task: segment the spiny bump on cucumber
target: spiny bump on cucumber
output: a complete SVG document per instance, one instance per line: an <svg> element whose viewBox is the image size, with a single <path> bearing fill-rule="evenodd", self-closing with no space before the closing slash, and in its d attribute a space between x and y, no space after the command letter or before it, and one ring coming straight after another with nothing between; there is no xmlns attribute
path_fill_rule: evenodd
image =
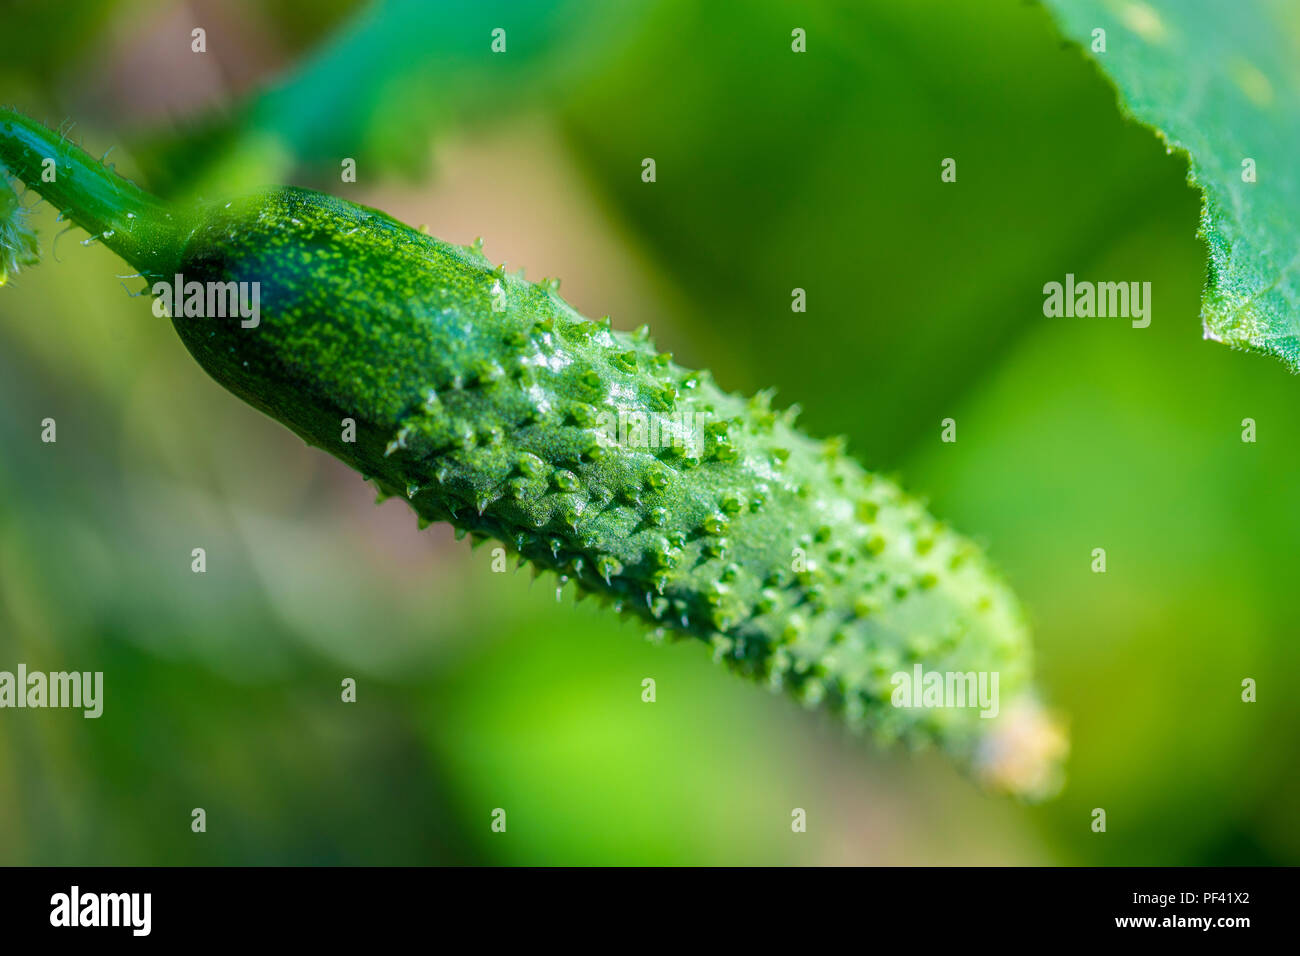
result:
<svg viewBox="0 0 1300 956"><path fill-rule="evenodd" d="M1064 738L1033 696L1028 632L1014 597L978 548L930 516L921 502L846 456L842 440L814 441L795 426L796 409L774 410L771 391L745 398L720 389L708 372L686 369L655 347L644 327L630 334L582 317L559 296L557 279L533 284L486 259L481 243L451 245L372 209L312 191L285 187L229 201L166 209L133 186L120 189L75 148L62 154L75 174L55 198L78 221L130 220L131 237L103 239L147 278L260 284L261 320L251 329L235 317L173 316L173 326L200 365L231 391L360 471L382 497L403 497L424 524L445 520L475 540L500 539L535 567L648 622L655 637L670 633L707 641L716 660L807 705L826 707L885 742L938 743L993 785L1033 798L1059 787ZM986 720L978 707L895 707L896 676L919 666L929 675L997 674L1001 713ZM0 110L0 159L39 192L42 184L26 176L39 125ZM354 419L355 441L344 441L339 424ZM24 124L22 138L6 134L16 120ZM94 200L114 195L114 210Z"/></svg>

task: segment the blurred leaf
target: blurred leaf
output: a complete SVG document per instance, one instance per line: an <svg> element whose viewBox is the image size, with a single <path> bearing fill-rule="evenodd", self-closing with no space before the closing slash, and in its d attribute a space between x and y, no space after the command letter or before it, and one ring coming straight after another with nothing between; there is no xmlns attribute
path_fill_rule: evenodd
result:
<svg viewBox="0 0 1300 956"><path fill-rule="evenodd" d="M502 639L461 660L458 679L430 701L427 725L430 744L454 779L454 794L465 818L476 821L470 833L487 859L529 865L700 863L730 853L736 862L762 863L789 845L789 806L798 805L799 792L775 757L782 750L777 717L803 718L740 681L703 666L707 650L688 641L671 647L651 647L638 626L612 628L600 608L563 606L552 595L549 578L532 588L514 626L504 629ZM489 828L491 811L498 806L508 811L508 842ZM644 702L642 680L648 677L656 681L656 702ZM737 747L736 740L767 740L767 746Z"/></svg>
<svg viewBox="0 0 1300 956"><path fill-rule="evenodd" d="M185 190L226 193L289 177L296 167L307 180L338 183L341 159L355 158L361 181L398 174L412 179L426 173L431 135L449 121L497 120L506 113L544 102L557 88L574 83L619 50L621 39L641 14L647 0L595 5L578 0L546 4L527 0L377 0L350 20L324 45L257 96L223 113L190 118L184 130L164 130L138 140L138 155L153 190L172 195ZM493 52L493 30L505 30L505 52Z"/></svg>
<svg viewBox="0 0 1300 956"><path fill-rule="evenodd" d="M109 24L127 8L140 8L143 0L63 0L59 3L50 3L45 0L12 0L3 5L3 28L0 32L0 81L6 88L16 84L38 91L47 91L56 86L65 71L92 52L94 43L102 38Z"/></svg>
<svg viewBox="0 0 1300 956"><path fill-rule="evenodd" d="M253 11L274 29L278 41L295 49L311 48L364 5L366 0L239 0L240 4Z"/></svg>
<svg viewBox="0 0 1300 956"><path fill-rule="evenodd" d="M698 307L689 364L709 365L725 385L745 391L775 385L805 409L803 421L815 434L847 433L872 467L894 468L910 443L933 439L957 399L1041 316L1042 283L1128 227L1134 202L1180 202L1180 179L1142 129L1121 123L1106 85L1060 41L1042 9L1010 2L816 0L793 8L783 0L754 0L740 19L723 4L667 0L633 50L576 96L567 111L576 155ZM641 161L648 156L657 160L657 183L641 182ZM791 29L807 30L807 53L792 53ZM807 291L807 313L791 312L794 288ZM940 181L944 158L956 159L957 182ZM683 36L703 46L708 55L682 56Z"/></svg>
<svg viewBox="0 0 1300 956"><path fill-rule="evenodd" d="M1280 367L1213 348L1189 333L1199 301L1202 248L1181 217L1137 206L1135 229L1081 264L1093 275L1144 275L1162 292L1160 316L1187 316L1134 331L1127 322L1087 319L1040 322L954 413L967 430L955 446L932 442L905 464L933 493L936 506L957 523L981 522L998 545L996 555L1028 607L1038 639L1037 665L1052 698L1071 718L1072 749L1067 790L1042 812L1067 859L1114 865L1286 864L1300 852L1294 809L1300 799L1293 730L1300 718L1300 702L1285 689L1251 704L1241 701L1243 677L1276 686L1300 669L1300 646L1294 639L1294 542L1300 534L1300 512L1277 495L1300 470L1300 446L1290 439L1300 428L1293 379ZM1107 809L1109 830L1104 840L1079 823L1098 805ZM1242 417L1252 416L1267 436L1254 443L1242 441ZM1092 548L1106 549L1107 573L1092 571ZM1194 213L1195 196L1188 190L1184 205Z"/></svg>
<svg viewBox="0 0 1300 956"><path fill-rule="evenodd" d="M1300 105L1300 6L1285 0L1134 0L1050 0L1049 5L1058 11L1066 34L1079 41L1114 81L1128 110L1138 119L1153 126L1170 147L1185 151L1190 159L1190 179L1204 191L1201 233L1209 245L1210 269L1201 309L1206 338L1280 357L1294 371L1300 371ZM1096 29L1105 29L1105 52L1094 49Z"/></svg>
<svg viewBox="0 0 1300 956"><path fill-rule="evenodd" d="M420 697L438 692L441 658L463 634L489 640L500 619L470 599L486 575L429 570L438 539L417 533L409 512L398 517L418 545L411 570L396 566L404 550L400 538L338 533L348 511L311 493L311 476L299 473L280 427L210 391L185 412L169 406L156 375L169 366L192 378L177 350L137 351L130 364L145 393L108 384L88 389L75 367L45 366L9 334L32 313L8 305L0 323L0 550L0 669L103 671L105 711L95 720L69 710L27 711L0 721L0 860L10 865L361 863L467 863L466 826L448 807L445 772L424 747L415 716L427 706ZM245 496L284 484L281 509L304 508L332 520L260 525L254 503L168 474L155 446L170 446L182 459L204 459L200 447L221 431L228 412L244 456L231 469L248 474ZM355 482L367 527L387 523L368 488ZM276 448L276 482L257 463L262 429ZM189 813L196 805L208 810L212 840L191 834ZM206 575L189 571L189 549L198 542L209 551ZM341 677L358 680L357 704L340 703ZM296 593L313 588L320 614L303 614ZM119 320L139 319L125 294L114 302ZM42 420L56 419L58 441L41 442ZM204 419L203 439L187 423ZM62 314L73 328L83 316Z"/></svg>

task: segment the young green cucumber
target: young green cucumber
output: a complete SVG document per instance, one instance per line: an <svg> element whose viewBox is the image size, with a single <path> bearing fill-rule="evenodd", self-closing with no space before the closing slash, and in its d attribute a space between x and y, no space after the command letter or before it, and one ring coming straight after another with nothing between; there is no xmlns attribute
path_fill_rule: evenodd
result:
<svg viewBox="0 0 1300 956"><path fill-rule="evenodd" d="M748 398L724 392L705 371L690 371L655 349L644 330L629 334L583 318L559 297L556 282L530 283L485 259L479 248L447 244L375 210L305 189L277 188L252 196L182 208L165 206L40 126L12 112L0 112L0 163L136 267L169 307L175 329L199 364L230 391L355 468L387 495L403 496L424 522L445 521L476 537L500 539L532 563L669 633L700 638L731 668L806 702L831 708L885 740L940 744L994 785L1033 797L1053 789L1063 740L1033 699L1028 632L1016 600L977 547L942 525L892 482L864 471L835 441L814 441L760 395ZM257 311L211 308L213 290L249 290ZM59 177L51 184L39 176L44 159L54 159Z"/></svg>

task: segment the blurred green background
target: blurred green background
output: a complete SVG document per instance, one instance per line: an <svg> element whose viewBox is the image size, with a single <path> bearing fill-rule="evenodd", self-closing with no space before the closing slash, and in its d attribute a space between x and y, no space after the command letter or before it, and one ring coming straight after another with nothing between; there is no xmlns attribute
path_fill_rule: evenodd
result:
<svg viewBox="0 0 1300 956"><path fill-rule="evenodd" d="M1073 748L1063 795L1035 808L983 793L934 754L885 753L711 665L702 645L655 646L590 604L557 603L552 579L492 573L490 546L472 550L442 526L423 531L400 500L375 507L369 485L208 381L113 256L35 208L44 259L0 295L0 669L104 671L106 704L98 721L67 711L0 710L0 864L372 863L1253 864L1300 862L1300 699L1286 688L1300 667L1291 576L1300 516L1287 491L1300 473L1300 385L1277 363L1201 341L1197 309L1206 267L1184 161L1119 114L1112 90L1034 3L942 0L755 0L739 10L705 0L597 2L78 0L7 7L0 45L0 99L56 126L159 192L215 194L260 181L296 181L370 204L454 242L486 236L489 257L563 280L569 302L626 330L649 322L660 344L737 391L774 386L815 434L843 433L868 468L897 473L944 518L986 543L1030 611L1045 691L1069 721ZM1089 279L1152 282L1153 323L1042 317L1042 285L1070 273ZM357 183L338 181L342 158L358 160ZM808 313L790 313L792 288L807 290ZM39 441L43 418L58 420L57 444ZM190 572L192 548L207 549L207 574ZM1258 680L1258 703L1240 702L1244 677ZM944 417L957 419L958 442L939 442ZM340 702L342 678L357 679L357 703ZM1090 572L1094 547L1107 549L1108 573ZM507 30L507 53L490 52L492 28ZM192 808L207 810L207 833L190 832ZM940 182L943 158L957 159L957 183ZM792 808L807 810L807 833L791 833ZM807 53L790 52L794 27L807 30ZM643 678L657 680L657 703L641 703ZM207 30L207 53L191 52L193 28ZM657 182L641 182L642 158L656 159ZM1258 443L1240 441L1245 417L1257 421ZM1107 811L1107 833L1090 830L1095 807ZM496 807L508 812L504 835L489 828Z"/></svg>

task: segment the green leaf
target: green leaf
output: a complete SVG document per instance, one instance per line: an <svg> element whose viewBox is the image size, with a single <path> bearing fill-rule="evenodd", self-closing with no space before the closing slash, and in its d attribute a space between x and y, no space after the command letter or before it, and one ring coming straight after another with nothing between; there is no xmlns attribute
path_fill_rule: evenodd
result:
<svg viewBox="0 0 1300 956"><path fill-rule="evenodd" d="M1206 338L1281 358L1294 371L1300 371L1300 171L1295 160L1300 153L1300 7L1280 0L1133 0L1048 0L1067 36L1079 42L1113 80L1129 113L1155 129L1170 150L1184 150L1190 158L1189 180L1204 192L1200 231L1209 248L1209 270L1201 308ZM1105 30L1103 52L1096 30Z"/></svg>

